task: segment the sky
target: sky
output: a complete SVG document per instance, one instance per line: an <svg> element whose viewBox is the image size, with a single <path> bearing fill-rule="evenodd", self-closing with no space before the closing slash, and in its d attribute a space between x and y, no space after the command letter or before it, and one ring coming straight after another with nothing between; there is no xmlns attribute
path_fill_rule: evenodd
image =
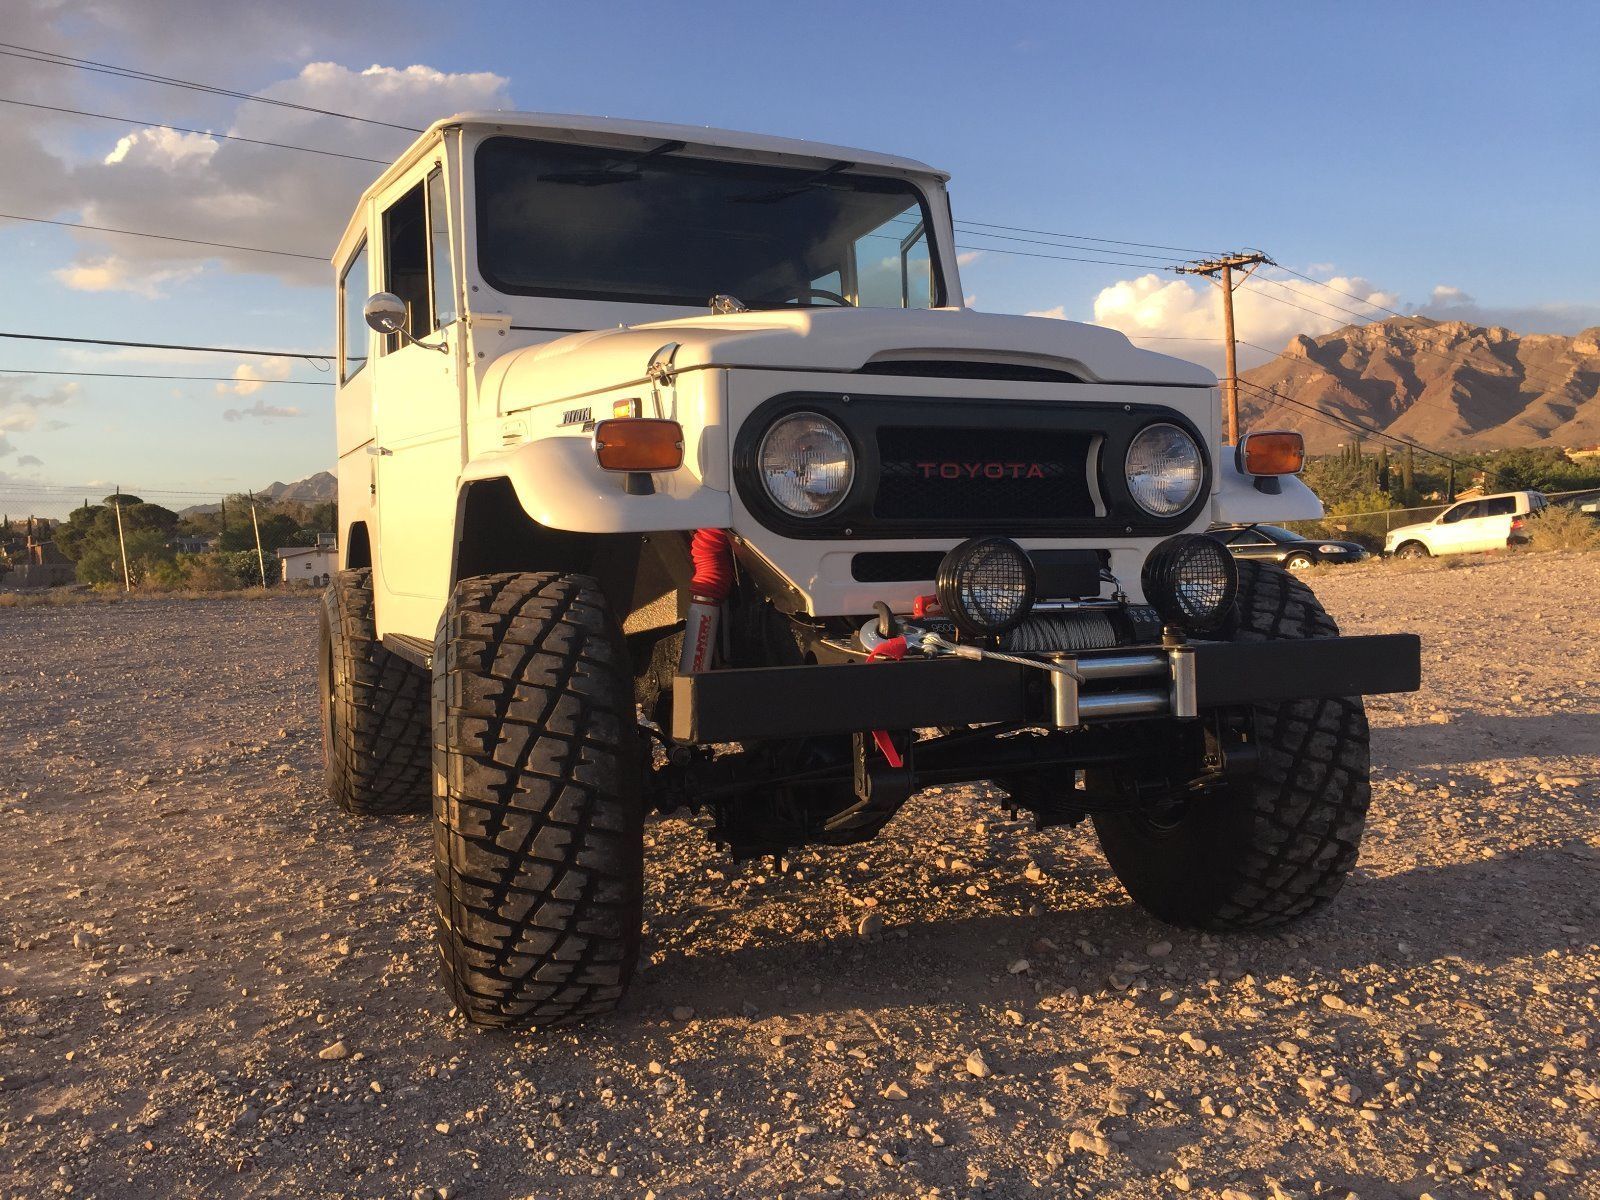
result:
<svg viewBox="0 0 1600 1200"><path fill-rule="evenodd" d="M1151 347L1219 366L1217 289L1165 269L1201 251L1259 248L1283 266L1237 295L1240 339L1273 349L1352 320L1396 311L1560 334L1599 324L1600 75L1592 67L1600 7L1589 3L1398 5L1355 0L1337 5L811 3L747 5L386 2L289 0L248 5L199 0L5 0L0 42L411 125L471 107L587 113L756 130L910 155L951 171L965 297L972 308L1108 323ZM333 349L330 251L378 164L162 130L158 123L390 160L410 134L0 54L0 213L294 252L302 259L0 219L0 332L321 352ZM328 377L297 361L0 339L0 510L53 516L117 486L176 507L329 469L334 458ZM221 380L122 379L45 371L222 376ZM109 121L23 105L112 115Z"/></svg>

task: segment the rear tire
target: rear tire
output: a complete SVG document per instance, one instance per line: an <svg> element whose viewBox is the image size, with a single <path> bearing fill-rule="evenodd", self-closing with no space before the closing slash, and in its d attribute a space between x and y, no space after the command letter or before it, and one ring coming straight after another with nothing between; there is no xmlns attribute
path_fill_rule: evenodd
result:
<svg viewBox="0 0 1600 1200"><path fill-rule="evenodd" d="M429 680L424 672L383 648L376 634L370 569L336 572L323 597L319 643L319 665L326 787L329 795L350 813L379 816L422 811L428 806L431 772L429 746Z"/></svg>
<svg viewBox="0 0 1600 1200"><path fill-rule="evenodd" d="M1356 861L1370 796L1368 726L1360 697L1294 701L1254 707L1260 768L1254 776L1196 799L1171 817L1158 820L1147 813L1096 814L1095 827L1106 856L1130 896L1153 915L1173 925L1214 930L1274 928L1309 914L1333 900ZM1233 640L1244 642L1337 636L1337 627L1305 584L1273 564L1239 562L1239 625Z"/></svg>
<svg viewBox="0 0 1600 1200"><path fill-rule="evenodd" d="M1395 552L1396 558L1409 559L1419 559L1431 557L1431 553L1425 545L1416 541L1409 541L1402 544Z"/></svg>
<svg viewBox="0 0 1600 1200"><path fill-rule="evenodd" d="M618 1004L633 972L641 935L643 879L643 769L631 668L620 629L596 581L583 576L543 573L490 575L458 583L441 623L434 650L435 847L438 942L446 990L469 1021L483 1026L545 1026L608 1012Z"/></svg>

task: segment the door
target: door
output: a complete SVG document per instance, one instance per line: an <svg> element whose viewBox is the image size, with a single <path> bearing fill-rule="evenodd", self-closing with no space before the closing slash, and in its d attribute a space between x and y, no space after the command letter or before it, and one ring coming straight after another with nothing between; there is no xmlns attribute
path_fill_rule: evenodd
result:
<svg viewBox="0 0 1600 1200"><path fill-rule="evenodd" d="M1472 522L1472 549L1480 551L1503 549L1509 544L1512 521L1517 509L1516 496L1507 495L1487 498L1481 501L1481 516Z"/></svg>
<svg viewBox="0 0 1600 1200"><path fill-rule="evenodd" d="M462 346L449 241L446 189L441 171L437 168L390 203L380 217L382 287L406 303L410 339L397 333L376 339L378 356L372 365L376 454L376 488L379 532L380 630L431 638L448 591L453 553L455 507L463 450L463 395L459 352Z"/></svg>
<svg viewBox="0 0 1600 1200"><path fill-rule="evenodd" d="M1435 554L1464 553L1475 549L1474 540L1479 536L1476 526L1479 518L1482 514L1482 502L1474 500L1462 502L1442 513L1427 538L1431 552Z"/></svg>

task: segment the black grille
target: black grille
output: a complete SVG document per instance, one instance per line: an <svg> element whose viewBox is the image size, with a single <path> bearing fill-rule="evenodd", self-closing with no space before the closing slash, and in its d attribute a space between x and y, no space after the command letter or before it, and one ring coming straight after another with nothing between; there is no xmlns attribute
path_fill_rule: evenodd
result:
<svg viewBox="0 0 1600 1200"><path fill-rule="evenodd" d="M1093 518L1097 514L1087 479L1087 464L1092 438L1088 433L1062 430L884 426L877 431L881 467L873 513L881 519L998 519L1051 520Z"/></svg>

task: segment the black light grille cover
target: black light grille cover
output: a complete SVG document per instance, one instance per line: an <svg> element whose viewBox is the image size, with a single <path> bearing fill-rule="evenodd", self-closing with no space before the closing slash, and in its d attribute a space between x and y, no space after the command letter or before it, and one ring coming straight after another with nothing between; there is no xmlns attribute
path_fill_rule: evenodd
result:
<svg viewBox="0 0 1600 1200"><path fill-rule="evenodd" d="M877 430L881 470L873 511L881 519L1053 519L1092 518L1097 515L1086 477L1092 434L1063 430L885 426Z"/></svg>

